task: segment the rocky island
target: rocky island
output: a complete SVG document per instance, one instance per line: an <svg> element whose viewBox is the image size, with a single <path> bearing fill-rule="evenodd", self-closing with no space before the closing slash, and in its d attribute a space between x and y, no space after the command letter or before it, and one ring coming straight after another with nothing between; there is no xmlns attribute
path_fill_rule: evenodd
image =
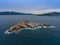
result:
<svg viewBox="0 0 60 45"><path fill-rule="evenodd" d="M5 33L10 34L14 32L16 33L24 29L29 29L33 30L31 29L43 28L53 28L55 27L47 24L44 24L36 23L28 21L23 21L21 22L20 22L17 24L11 27L7 30L6 29Z"/></svg>

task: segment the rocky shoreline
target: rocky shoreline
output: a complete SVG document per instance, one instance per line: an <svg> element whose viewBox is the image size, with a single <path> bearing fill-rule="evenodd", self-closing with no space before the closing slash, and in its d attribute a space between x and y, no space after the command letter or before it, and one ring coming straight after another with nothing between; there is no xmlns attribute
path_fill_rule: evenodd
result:
<svg viewBox="0 0 60 45"><path fill-rule="evenodd" d="M35 23L33 22L27 21L24 21L20 22L17 24L11 27L7 30L6 31L5 33L11 34L10 33L16 32L16 33L24 29L31 29L44 28L52 28L53 26L46 24Z"/></svg>

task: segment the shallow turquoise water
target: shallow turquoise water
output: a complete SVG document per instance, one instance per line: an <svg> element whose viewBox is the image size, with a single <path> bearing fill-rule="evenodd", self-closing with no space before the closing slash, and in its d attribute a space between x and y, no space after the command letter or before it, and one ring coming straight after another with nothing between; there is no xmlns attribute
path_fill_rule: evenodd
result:
<svg viewBox="0 0 60 45"><path fill-rule="evenodd" d="M20 15L17 16L13 15L14 16L8 15L10 16L6 15L4 16L0 15L0 45L60 45L60 15L59 17L55 17L49 16L51 17L45 16L39 16L25 15L26 16L23 15L18 16ZM22 20L27 20L35 22L44 23L53 25L57 28L50 29L52 28L48 29L38 29L33 31L31 30L24 30L20 32L17 34L14 33L10 35L4 33L5 31L13 25L16 24Z"/></svg>

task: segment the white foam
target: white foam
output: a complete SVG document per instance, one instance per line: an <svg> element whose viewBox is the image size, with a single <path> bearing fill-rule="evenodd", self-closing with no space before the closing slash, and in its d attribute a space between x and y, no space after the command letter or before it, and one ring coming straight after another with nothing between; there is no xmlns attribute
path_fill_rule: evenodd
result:
<svg viewBox="0 0 60 45"><path fill-rule="evenodd" d="M49 28L46 26L38 26L37 29L42 28Z"/></svg>
<svg viewBox="0 0 60 45"><path fill-rule="evenodd" d="M43 26L43 28L49 28L47 26Z"/></svg>
<svg viewBox="0 0 60 45"><path fill-rule="evenodd" d="M10 30L6 30L5 33L6 34L10 34L14 32L17 33L24 29L28 29L33 30L41 28L57 28L54 26L45 26L41 27L43 26L40 26L32 28L29 27L23 28L17 31L15 30L11 32L7 32Z"/></svg>
<svg viewBox="0 0 60 45"><path fill-rule="evenodd" d="M34 27L34 30L38 28L36 27Z"/></svg>
<svg viewBox="0 0 60 45"><path fill-rule="evenodd" d="M20 31L21 30L16 31L14 30L15 33L19 33Z"/></svg>
<svg viewBox="0 0 60 45"><path fill-rule="evenodd" d="M10 34L14 32L15 31L9 32L8 31L10 30L6 30L5 33L6 34Z"/></svg>
<svg viewBox="0 0 60 45"><path fill-rule="evenodd" d="M54 26L49 26L49 28L57 28Z"/></svg>
<svg viewBox="0 0 60 45"><path fill-rule="evenodd" d="M38 26L37 29L42 28L42 26Z"/></svg>
<svg viewBox="0 0 60 45"><path fill-rule="evenodd" d="M26 28L22 28L22 29L17 30L19 31L14 30L15 33L19 33L21 31L25 29Z"/></svg>
<svg viewBox="0 0 60 45"><path fill-rule="evenodd" d="M32 30L34 28L27 27L24 29L31 29Z"/></svg>

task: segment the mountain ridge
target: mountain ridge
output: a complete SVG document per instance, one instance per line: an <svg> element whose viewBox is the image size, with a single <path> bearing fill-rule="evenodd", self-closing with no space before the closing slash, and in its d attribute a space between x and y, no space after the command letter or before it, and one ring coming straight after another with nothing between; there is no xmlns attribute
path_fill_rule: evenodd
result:
<svg viewBox="0 0 60 45"><path fill-rule="evenodd" d="M9 11L3 11L5 12L0 12L0 15L34 15L30 13L23 13L19 12Z"/></svg>
<svg viewBox="0 0 60 45"><path fill-rule="evenodd" d="M5 12L0 12L0 15L32 15L43 16L59 16L60 14L60 12L53 12L41 14L37 14L27 13L16 12L12 11L3 11Z"/></svg>
<svg viewBox="0 0 60 45"><path fill-rule="evenodd" d="M50 13L38 14L38 16L59 16L60 14L60 12L50 12Z"/></svg>

